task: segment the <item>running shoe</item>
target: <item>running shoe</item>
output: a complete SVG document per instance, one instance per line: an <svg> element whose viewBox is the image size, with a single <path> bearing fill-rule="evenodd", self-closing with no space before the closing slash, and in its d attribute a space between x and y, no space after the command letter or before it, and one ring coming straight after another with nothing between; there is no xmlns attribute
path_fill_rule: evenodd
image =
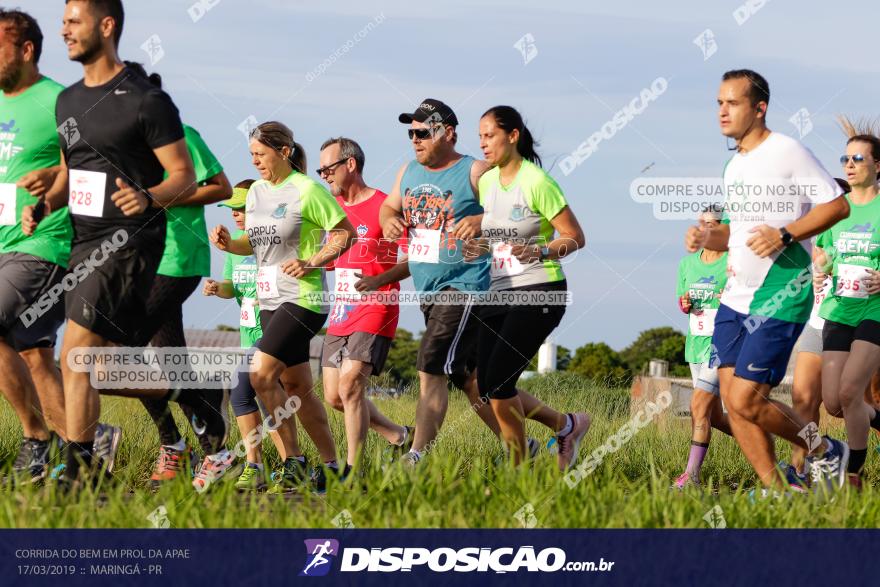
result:
<svg viewBox="0 0 880 587"><path fill-rule="evenodd" d="M40 483L46 478L49 459L50 441L44 441L28 438L23 438L17 455L12 467L12 473L10 481L14 483Z"/></svg>
<svg viewBox="0 0 880 587"><path fill-rule="evenodd" d="M846 480L846 474L849 457L849 448L846 443L824 436L830 447L820 458L808 458L812 481L811 485L815 487L817 491L824 491L830 493L842 487Z"/></svg>
<svg viewBox="0 0 880 587"><path fill-rule="evenodd" d="M273 473L272 478L274 482L273 486L267 491L271 494L282 494L287 493L295 489L306 481L308 477L307 470L307 463L292 457L288 457L284 462L280 470Z"/></svg>
<svg viewBox="0 0 880 587"><path fill-rule="evenodd" d="M220 454L206 456L198 470L192 482L193 487L200 493L205 491L214 483L220 480L230 469L233 465L235 458L234 454L228 451L224 451Z"/></svg>
<svg viewBox="0 0 880 587"><path fill-rule="evenodd" d="M102 461L107 471L112 473L122 434L122 428L99 422L96 427L93 448L93 455L101 462Z"/></svg>
<svg viewBox="0 0 880 587"><path fill-rule="evenodd" d="M190 422L198 437L201 448L205 454L216 454L221 450L227 441L229 429L228 403L229 395L227 390L201 390L191 405L192 411Z"/></svg>
<svg viewBox="0 0 880 587"><path fill-rule="evenodd" d="M150 484L153 489L158 489L158 486L166 482L173 481L179 475L192 476L192 471L193 455L191 450L187 448L180 450L167 446L162 445L159 450L159 454L150 479Z"/></svg>
<svg viewBox="0 0 880 587"><path fill-rule="evenodd" d="M527 437L526 442L527 447L527 451L529 455L529 459L535 459L539 452L541 447L541 443L536 439L531 437Z"/></svg>
<svg viewBox="0 0 880 587"><path fill-rule="evenodd" d="M787 490L784 491L772 490L766 488L756 489L749 490L748 497L749 504L755 504L761 501L782 501L787 499L791 499L802 492L791 491Z"/></svg>
<svg viewBox="0 0 880 587"><path fill-rule="evenodd" d="M565 471L575 464L578 454L579 444L589 429L591 421L589 416L585 413L570 413L569 416L572 420L572 430L564 436L557 436L558 450L558 466L561 471Z"/></svg>
<svg viewBox="0 0 880 587"><path fill-rule="evenodd" d="M337 478L341 477L338 466L332 465L322 465L314 468L311 476L311 480L313 491L318 494L325 494L327 485L327 475L328 471Z"/></svg>
<svg viewBox="0 0 880 587"><path fill-rule="evenodd" d="M806 474L800 474L794 466L779 462L779 468L784 470L786 481L792 491L799 493L807 493L809 490L809 480Z"/></svg>
<svg viewBox="0 0 880 587"><path fill-rule="evenodd" d="M846 481L847 485L856 491L861 493L862 487L862 480L860 475L856 473L847 473L846 477Z"/></svg>
<svg viewBox="0 0 880 587"><path fill-rule="evenodd" d="M422 459L424 455L421 455L411 450L400 457L399 462L406 468L411 469L415 468Z"/></svg>
<svg viewBox="0 0 880 587"><path fill-rule="evenodd" d="M267 485L262 469L248 462L235 484L235 488L239 491L244 492L257 492L265 490Z"/></svg>
<svg viewBox="0 0 880 587"><path fill-rule="evenodd" d="M677 489L675 490L683 491L689 486L700 488L700 484L699 481L691 477L689 473L686 471L676 478L670 489Z"/></svg>
<svg viewBox="0 0 880 587"><path fill-rule="evenodd" d="M415 428L408 426L404 426L405 430L405 437L402 443L398 445L391 445L392 449L393 455L397 457L409 451L412 446L414 438Z"/></svg>

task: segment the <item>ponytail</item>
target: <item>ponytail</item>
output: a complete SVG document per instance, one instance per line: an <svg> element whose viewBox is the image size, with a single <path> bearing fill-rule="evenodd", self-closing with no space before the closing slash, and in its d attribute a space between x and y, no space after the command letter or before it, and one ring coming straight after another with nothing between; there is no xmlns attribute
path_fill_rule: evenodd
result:
<svg viewBox="0 0 880 587"><path fill-rule="evenodd" d="M294 170L302 174L306 174L307 162L306 150L298 143L294 141L291 150L291 155L288 157L288 161Z"/></svg>
<svg viewBox="0 0 880 587"><path fill-rule="evenodd" d="M162 78L160 74L156 73L148 74L142 64L138 62L125 60L123 63L131 70L137 74L145 78L154 86L162 90Z"/></svg>
<svg viewBox="0 0 880 587"><path fill-rule="evenodd" d="M535 141L532 134L525 124L521 115L517 110L512 107L502 105L491 108L485 112L481 118L491 115L495 120L497 126L509 134L514 130L519 131L519 138L516 144L517 151L523 158L542 168L542 161L535 148L540 145Z"/></svg>

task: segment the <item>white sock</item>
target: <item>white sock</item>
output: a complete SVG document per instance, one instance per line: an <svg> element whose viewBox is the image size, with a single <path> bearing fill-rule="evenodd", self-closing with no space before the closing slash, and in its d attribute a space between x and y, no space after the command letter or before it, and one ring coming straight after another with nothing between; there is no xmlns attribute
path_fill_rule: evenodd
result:
<svg viewBox="0 0 880 587"><path fill-rule="evenodd" d="M165 445L166 447L174 450L180 452L186 449L186 443L185 438L181 438L176 444L170 445Z"/></svg>
<svg viewBox="0 0 880 587"><path fill-rule="evenodd" d="M228 450L224 448L219 452L213 455L208 455L208 458L214 462L219 462L227 459L230 454Z"/></svg>
<svg viewBox="0 0 880 587"><path fill-rule="evenodd" d="M557 436L564 436L568 434L572 431L573 427L573 422L572 417L568 414L566 414L566 423L564 427L557 432Z"/></svg>

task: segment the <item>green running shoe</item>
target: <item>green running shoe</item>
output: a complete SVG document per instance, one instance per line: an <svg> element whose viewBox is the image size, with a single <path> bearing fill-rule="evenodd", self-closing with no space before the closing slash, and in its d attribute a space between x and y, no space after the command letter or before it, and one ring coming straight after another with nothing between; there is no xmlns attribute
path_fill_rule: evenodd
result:
<svg viewBox="0 0 880 587"><path fill-rule="evenodd" d="M284 494L292 491L304 483L309 479L306 462L301 462L294 457L290 457L284 461L281 470L274 473L272 477L274 482L273 486L268 491L269 494Z"/></svg>
<svg viewBox="0 0 880 587"><path fill-rule="evenodd" d="M235 488L242 492L257 492L265 490L267 485L262 469L248 462L235 484Z"/></svg>

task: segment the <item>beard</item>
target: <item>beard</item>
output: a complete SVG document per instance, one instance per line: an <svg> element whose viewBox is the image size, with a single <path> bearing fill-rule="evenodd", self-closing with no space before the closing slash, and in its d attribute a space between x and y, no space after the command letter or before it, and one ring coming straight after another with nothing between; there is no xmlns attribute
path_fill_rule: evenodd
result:
<svg viewBox="0 0 880 587"><path fill-rule="evenodd" d="M80 53L70 57L71 60L84 64L92 62L101 53L102 47L102 43L100 35L96 29L91 37L79 40L80 45L82 49Z"/></svg>
<svg viewBox="0 0 880 587"><path fill-rule="evenodd" d="M14 89L19 83L23 75L23 58L18 54L12 61L4 65L0 70L0 90L8 92Z"/></svg>

